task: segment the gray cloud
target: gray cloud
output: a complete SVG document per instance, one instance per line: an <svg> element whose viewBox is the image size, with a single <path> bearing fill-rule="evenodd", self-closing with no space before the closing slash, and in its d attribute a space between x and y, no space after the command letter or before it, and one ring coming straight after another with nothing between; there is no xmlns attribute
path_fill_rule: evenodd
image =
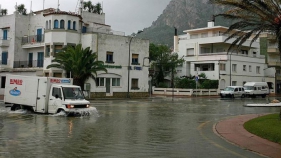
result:
<svg viewBox="0 0 281 158"><path fill-rule="evenodd" d="M104 12L106 15L106 24L111 25L113 30L125 32L127 36L132 33L142 29L150 26L157 18L157 17L161 15L163 11L171 0L105 0L101 1L95 0L91 2L95 4L99 2L103 4ZM16 4L24 4L29 13L31 5L31 0L9 0L9 3L0 3L2 8L8 9L8 15L15 11L14 7ZM78 0L59 0L60 5L59 8L64 11L70 11L75 12L78 8ZM32 10L34 11L43 9L43 0L32 0ZM44 8L57 8L58 0L45 0Z"/></svg>

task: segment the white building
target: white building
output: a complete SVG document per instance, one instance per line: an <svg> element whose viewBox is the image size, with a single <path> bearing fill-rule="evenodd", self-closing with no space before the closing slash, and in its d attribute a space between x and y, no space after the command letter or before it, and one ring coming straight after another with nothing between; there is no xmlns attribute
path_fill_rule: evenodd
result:
<svg viewBox="0 0 281 158"><path fill-rule="evenodd" d="M0 16L0 54L1 58L0 67L0 78L1 82L0 93L2 95L5 87L5 79L7 74L19 74L33 76L42 76L69 77L63 70L57 69L45 69L50 64L56 53L60 51L64 46L82 44L83 48L90 47L92 51L98 53L98 60L104 62L107 68L108 73L98 72L97 86L95 81L91 80L87 81L91 86L92 96L126 96L128 91L132 94L141 95L147 95L149 87L148 80L148 67L145 67L149 61L144 59L149 56L149 41L125 36L123 32L115 32L111 30L111 26L105 24L105 14L96 14L83 11L79 14L61 11L51 8L25 15L21 15L17 12L11 15Z"/></svg>
<svg viewBox="0 0 281 158"><path fill-rule="evenodd" d="M225 43L225 39L229 36L222 34L228 30L228 27L219 26L215 26L213 22L208 22L208 27L188 30L184 31L186 34L175 37L174 51L178 53L180 57L184 55L185 62L182 67L177 70L177 76L195 76L202 73L205 73L208 79L215 80L219 80L219 89L223 89L227 86L232 85L242 86L246 82L251 81L262 82L262 81L269 82L274 88L275 80L275 69L268 69L265 60L265 56L260 54L260 46L259 41L253 42L250 47L250 40L246 41L242 46L241 50L238 51L234 49L228 51L233 39L229 40ZM275 92L274 89L270 92Z"/></svg>

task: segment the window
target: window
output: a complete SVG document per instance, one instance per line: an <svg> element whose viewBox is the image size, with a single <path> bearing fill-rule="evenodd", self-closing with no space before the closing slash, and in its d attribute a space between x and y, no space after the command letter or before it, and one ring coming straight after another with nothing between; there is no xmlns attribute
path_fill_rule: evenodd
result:
<svg viewBox="0 0 281 158"><path fill-rule="evenodd" d="M256 73L259 74L260 74L260 67L258 65L256 68Z"/></svg>
<svg viewBox="0 0 281 158"><path fill-rule="evenodd" d="M52 25L51 24L51 20L49 20L49 28L50 30Z"/></svg>
<svg viewBox="0 0 281 158"><path fill-rule="evenodd" d="M137 54L132 54L132 65L139 65L138 59L139 55Z"/></svg>
<svg viewBox="0 0 281 158"><path fill-rule="evenodd" d="M50 56L50 45L46 45L45 56L48 57Z"/></svg>
<svg viewBox="0 0 281 158"><path fill-rule="evenodd" d="M226 69L226 64L224 64L220 63L220 71L225 71Z"/></svg>
<svg viewBox="0 0 281 158"><path fill-rule="evenodd" d="M64 20L61 20L60 23L60 28L63 29L64 29Z"/></svg>
<svg viewBox="0 0 281 158"><path fill-rule="evenodd" d="M255 58L257 53L255 51L254 53L253 51L253 55Z"/></svg>
<svg viewBox="0 0 281 158"><path fill-rule="evenodd" d="M6 76L2 76L1 79L1 88L5 88L6 78Z"/></svg>
<svg viewBox="0 0 281 158"><path fill-rule="evenodd" d="M55 20L54 23L54 27L56 30L59 26L57 25L59 25L58 20Z"/></svg>
<svg viewBox="0 0 281 158"><path fill-rule="evenodd" d="M68 20L68 30L72 29L71 28L71 22L72 21Z"/></svg>
<svg viewBox="0 0 281 158"><path fill-rule="evenodd" d="M49 27L48 22L49 21L46 21L46 25L45 28L48 29L48 25Z"/></svg>
<svg viewBox="0 0 281 158"><path fill-rule="evenodd" d="M201 54L210 53L210 48L201 47Z"/></svg>
<svg viewBox="0 0 281 158"><path fill-rule="evenodd" d="M8 38L8 30L3 30L3 40L7 40Z"/></svg>
<svg viewBox="0 0 281 158"><path fill-rule="evenodd" d="M237 81L232 81L232 86L236 86L237 85Z"/></svg>
<svg viewBox="0 0 281 158"><path fill-rule="evenodd" d="M113 60L113 52L107 52L106 55L106 63L114 63Z"/></svg>
<svg viewBox="0 0 281 158"><path fill-rule="evenodd" d="M243 71L246 71L246 65L243 65Z"/></svg>
<svg viewBox="0 0 281 158"><path fill-rule="evenodd" d="M54 52L57 53L61 51L62 49L62 45L55 45L55 47Z"/></svg>
<svg viewBox="0 0 281 158"><path fill-rule="evenodd" d="M242 54L247 55L248 55L248 51L246 50L242 50Z"/></svg>
<svg viewBox="0 0 281 158"><path fill-rule="evenodd" d="M138 86L138 79L132 79L132 80L131 84L132 82L131 89L139 89Z"/></svg>
<svg viewBox="0 0 281 158"><path fill-rule="evenodd" d="M232 71L234 72L238 71L236 70L237 68L237 64L232 64Z"/></svg>
<svg viewBox="0 0 281 158"><path fill-rule="evenodd" d="M120 86L120 78L112 78L112 86Z"/></svg>
<svg viewBox="0 0 281 158"><path fill-rule="evenodd" d="M252 68L250 64L249 67L249 72L252 72Z"/></svg>
<svg viewBox="0 0 281 158"><path fill-rule="evenodd" d="M62 98L61 91L61 89L59 88L54 87L52 92L52 96L55 97Z"/></svg>
<svg viewBox="0 0 281 158"><path fill-rule="evenodd" d="M194 48L190 48L186 50L187 52L187 54L185 55L190 56L194 56Z"/></svg>
<svg viewBox="0 0 281 158"><path fill-rule="evenodd" d="M73 21L73 30L76 30L76 21Z"/></svg>
<svg viewBox="0 0 281 158"><path fill-rule="evenodd" d="M7 65L8 53L9 52L2 52L2 65Z"/></svg>
<svg viewBox="0 0 281 158"><path fill-rule="evenodd" d="M96 83L98 87L102 87L105 86L105 78L97 78L96 81Z"/></svg>

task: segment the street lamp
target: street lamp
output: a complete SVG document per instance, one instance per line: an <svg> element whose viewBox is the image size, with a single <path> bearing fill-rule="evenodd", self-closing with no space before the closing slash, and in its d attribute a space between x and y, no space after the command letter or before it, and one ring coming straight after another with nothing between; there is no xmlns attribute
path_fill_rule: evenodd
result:
<svg viewBox="0 0 281 158"><path fill-rule="evenodd" d="M131 49L131 43L136 34L135 35L130 37L129 44L129 50L128 65L128 81L127 94L127 98L130 98L129 92L130 82L130 68L131 70L130 66L131 54L130 56L131 52L130 53ZM138 31L137 34L139 34L144 31Z"/></svg>

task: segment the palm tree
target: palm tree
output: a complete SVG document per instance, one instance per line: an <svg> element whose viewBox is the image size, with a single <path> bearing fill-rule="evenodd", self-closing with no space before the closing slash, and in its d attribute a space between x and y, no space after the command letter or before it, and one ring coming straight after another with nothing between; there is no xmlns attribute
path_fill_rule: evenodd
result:
<svg viewBox="0 0 281 158"><path fill-rule="evenodd" d="M2 15L7 15L7 9L2 9L1 12Z"/></svg>
<svg viewBox="0 0 281 158"><path fill-rule="evenodd" d="M251 38L251 44L258 39L261 33L266 32L274 34L276 36L276 40L278 44L279 54L281 51L281 0L210 0L212 3L231 8L224 13L219 14L215 16L221 16L227 19L233 20L234 22L229 28L226 33L232 33L226 40L233 38L235 39L231 46L229 50L233 47L238 46L239 49L243 43L247 40ZM280 109L280 121L281 119L281 107ZM281 54L280 53L280 57L281 59ZM235 31L234 33L231 31Z"/></svg>
<svg viewBox="0 0 281 158"><path fill-rule="evenodd" d="M94 79L94 81L96 80L96 76L98 71L103 71L107 72L107 70L104 66L104 63L101 61L97 61L97 54L92 52L88 46L86 49L83 49L81 44L80 44L76 46L75 47L71 46L64 47L61 52L57 53L54 60L52 60L53 64L47 66L47 69L52 68L57 68L65 70L68 73L72 72L70 73L73 77L73 82L75 85L79 85L82 89L83 91L84 87L84 83L90 78Z"/></svg>
<svg viewBox="0 0 281 158"><path fill-rule="evenodd" d="M99 14L103 13L102 12L102 8L101 3L97 3L94 7L94 11L92 12Z"/></svg>
<svg viewBox="0 0 281 158"><path fill-rule="evenodd" d="M281 4L280 0L234 0L210 0L212 3L231 8L224 13L221 13L214 16L221 16L227 19L233 20L234 22L229 28L226 34L230 34L226 41L230 39L235 39L231 46L232 47L238 46L239 49L245 41L251 38L251 44L258 39L261 33L268 32L275 34L278 45L279 50L281 50L281 10L280 6Z"/></svg>
<svg viewBox="0 0 281 158"><path fill-rule="evenodd" d="M83 9L88 11L89 12L93 12L94 10L94 6L91 1L86 1L88 2L83 2L83 7L84 5Z"/></svg>
<svg viewBox="0 0 281 158"><path fill-rule="evenodd" d="M19 4L21 5L17 6L17 10L20 14L25 15L26 15L26 11L25 6L24 4Z"/></svg>

